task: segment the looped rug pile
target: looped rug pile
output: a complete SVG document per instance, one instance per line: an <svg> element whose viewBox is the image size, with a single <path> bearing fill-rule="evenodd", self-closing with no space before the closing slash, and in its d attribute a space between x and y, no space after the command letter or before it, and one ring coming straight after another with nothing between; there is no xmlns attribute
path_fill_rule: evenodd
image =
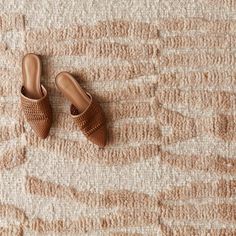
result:
<svg viewBox="0 0 236 236"><path fill-rule="evenodd" d="M50 0L0 1L0 235L100 235L123 236L155 235L180 236L211 235L236 235L236 50L236 2L232 0L193 0L165 1L145 0L112 1L84 0L50 1ZM69 104L55 88L54 79L57 73L65 70L71 72L78 80L80 84L95 96L104 109L108 122L109 137L108 144L103 150L88 142L71 120L69 113ZM33 134L20 110L19 97L21 82L21 58L27 51L41 55L43 63L43 83L48 91L53 108L54 120L50 135L46 140L41 140Z"/></svg>

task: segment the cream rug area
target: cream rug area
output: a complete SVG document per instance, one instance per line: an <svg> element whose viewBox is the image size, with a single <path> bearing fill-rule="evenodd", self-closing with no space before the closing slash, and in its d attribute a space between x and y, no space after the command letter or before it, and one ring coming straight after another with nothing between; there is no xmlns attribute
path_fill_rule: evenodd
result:
<svg viewBox="0 0 236 236"><path fill-rule="evenodd" d="M79 0L54 1L50 0L0 0L0 222L0 235L14 236L55 235L89 235L132 236L148 235L187 236L210 235L231 236L236 235L236 56L236 0L123 0L119 1ZM55 74L64 70L71 72L84 87L100 101L107 118L109 135L108 144L103 150L89 143L73 123L69 115L69 104L55 88L54 83ZM22 57L27 51L41 55L43 63L43 83L48 90L53 108L54 121L48 138L42 141L33 134L20 110L19 103Z"/></svg>

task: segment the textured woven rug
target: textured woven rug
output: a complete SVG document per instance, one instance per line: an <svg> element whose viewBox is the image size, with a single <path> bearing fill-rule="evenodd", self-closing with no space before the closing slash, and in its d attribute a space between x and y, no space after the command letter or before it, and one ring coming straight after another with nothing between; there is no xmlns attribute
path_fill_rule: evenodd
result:
<svg viewBox="0 0 236 236"><path fill-rule="evenodd" d="M181 0L177 1L135 0L120 1L76 0L59 1L1 0L0 5L0 222L0 235L109 235L113 236L170 235L188 236L203 235L236 235L236 71L236 2L232 0ZM55 74L65 69L72 73L84 87L100 101L108 119L109 140L105 149L99 149L87 141L71 120L69 114L69 104L55 88L54 83ZM43 66L43 83L48 89L54 114L54 120L50 135L46 140L41 140L34 135L23 117L19 107L19 99L22 56L28 52L33 52L42 56Z"/></svg>

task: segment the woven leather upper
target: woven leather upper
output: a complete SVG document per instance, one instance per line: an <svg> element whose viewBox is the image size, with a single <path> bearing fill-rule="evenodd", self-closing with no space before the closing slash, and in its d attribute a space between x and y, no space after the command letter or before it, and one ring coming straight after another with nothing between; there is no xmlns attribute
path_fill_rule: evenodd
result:
<svg viewBox="0 0 236 236"><path fill-rule="evenodd" d="M76 107L72 104L71 105L70 112L71 110L71 115L76 123L84 134L84 135L89 136L98 129L105 124L105 117L103 111L101 107L95 99L89 94L88 95L91 99L90 103L86 110L80 114Z"/></svg>
<svg viewBox="0 0 236 236"><path fill-rule="evenodd" d="M49 102L48 95L46 90L42 85L42 90L44 95L42 98L38 99L31 99L25 96L24 93L24 87L21 88L21 106L27 121L28 121L30 125L33 129L40 137L45 138L47 135L51 126L52 120L52 110Z"/></svg>

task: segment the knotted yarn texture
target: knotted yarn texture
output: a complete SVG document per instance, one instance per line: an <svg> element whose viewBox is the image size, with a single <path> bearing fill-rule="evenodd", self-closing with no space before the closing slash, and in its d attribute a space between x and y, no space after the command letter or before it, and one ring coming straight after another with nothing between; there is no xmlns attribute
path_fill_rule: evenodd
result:
<svg viewBox="0 0 236 236"><path fill-rule="evenodd" d="M48 0L34 1L9 1L0 4L0 194L0 235L59 235L160 236L231 236L236 235L236 95L236 3L231 0L204 0L126 1L60 0L55 4ZM23 55L30 52L40 55L42 62L42 89L44 96L36 102L24 96L24 90L19 90L22 85L20 78ZM55 76L62 71L68 71L85 90L92 94L90 106L81 114L55 87ZM94 138L104 128L105 118L108 137L105 147L94 145ZM50 132L46 139L46 129L52 124ZM52 110L53 118L49 114Z"/></svg>

